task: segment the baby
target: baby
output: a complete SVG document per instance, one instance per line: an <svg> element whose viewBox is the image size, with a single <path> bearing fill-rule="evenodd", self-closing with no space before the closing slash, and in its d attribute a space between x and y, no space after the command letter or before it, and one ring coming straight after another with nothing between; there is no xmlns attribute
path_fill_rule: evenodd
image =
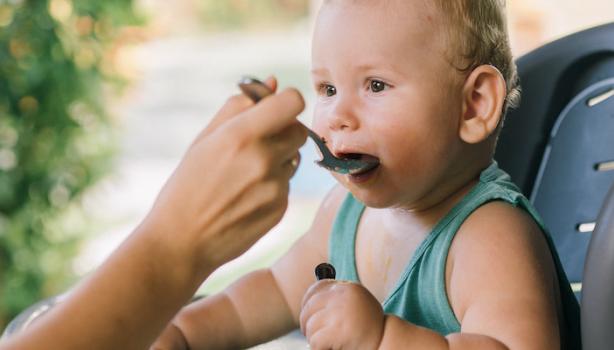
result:
<svg viewBox="0 0 614 350"><path fill-rule="evenodd" d="M313 39L312 75L317 95L313 128L324 137L335 156L378 159L380 165L366 172L352 175L333 174L340 185L326 197L310 230L271 268L248 274L219 295L208 297L183 309L160 337L154 348L199 349L242 348L270 340L300 326L312 349L579 349L579 308L549 237L533 208L492 159L497 137L506 109L518 99L517 79L505 25L504 4L497 0L325 0L319 14ZM327 260L337 269L337 279L314 282L313 267Z"/></svg>

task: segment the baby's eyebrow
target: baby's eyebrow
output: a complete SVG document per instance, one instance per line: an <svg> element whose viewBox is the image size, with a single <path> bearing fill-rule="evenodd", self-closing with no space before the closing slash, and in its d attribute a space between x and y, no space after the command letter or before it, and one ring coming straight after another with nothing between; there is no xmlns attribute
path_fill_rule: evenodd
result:
<svg viewBox="0 0 614 350"><path fill-rule="evenodd" d="M379 71L385 71L391 73L400 73L401 71L398 66L385 62L387 63L376 64L368 63L356 65L355 69L360 72Z"/></svg>
<svg viewBox="0 0 614 350"><path fill-rule="evenodd" d="M357 70L362 71L367 71L374 70L381 67L379 67L371 64L361 64L356 67Z"/></svg>
<svg viewBox="0 0 614 350"><path fill-rule="evenodd" d="M370 64L362 64L355 67L354 68L355 70L360 71L366 71L375 70L379 68L381 69L383 67ZM316 74L325 74L330 72L327 68L313 68L312 70L311 68L311 73Z"/></svg>
<svg viewBox="0 0 614 350"><path fill-rule="evenodd" d="M328 74L329 72L329 70L325 68L312 68L311 71L312 74Z"/></svg>
<svg viewBox="0 0 614 350"><path fill-rule="evenodd" d="M377 70L378 71L383 71L381 70L392 72L398 72L398 68L393 65L387 64L381 64L363 63L353 67L353 70L360 72L365 72ZM312 68L310 73L314 74L325 75L331 72L326 68Z"/></svg>
<svg viewBox="0 0 614 350"><path fill-rule="evenodd" d="M362 73L362 74L375 71L376 72L385 72L389 74L407 74L400 67L394 64L387 63L378 63L376 64L368 62L360 63L356 65L352 65L349 69L355 73ZM331 72L328 68L319 66L321 67L312 67L311 72L312 75L325 77L329 76Z"/></svg>

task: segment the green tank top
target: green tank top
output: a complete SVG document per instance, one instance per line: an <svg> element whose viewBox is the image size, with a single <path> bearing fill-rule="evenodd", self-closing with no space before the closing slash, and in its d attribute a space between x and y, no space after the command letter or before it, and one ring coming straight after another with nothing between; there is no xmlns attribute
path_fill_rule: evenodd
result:
<svg viewBox="0 0 614 350"><path fill-rule="evenodd" d="M385 313L393 314L414 324L431 329L443 335L460 332L460 325L448 301L445 283L445 269L448 252L452 241L457 231L470 214L479 207L491 201L504 201L527 211L541 228L544 233L554 259L557 270L566 323L562 339L565 349L580 349L579 305L572 291L557 254L552 241L535 209L511 181L510 177L493 162L490 166L481 173L478 184L443 218L436 224L432 231L417 248L412 258L402 273L396 285L382 304ZM332 229L329 242L329 261L337 270L337 279L359 282L356 266L355 251L355 244L357 228L365 206L349 193L339 210Z"/></svg>

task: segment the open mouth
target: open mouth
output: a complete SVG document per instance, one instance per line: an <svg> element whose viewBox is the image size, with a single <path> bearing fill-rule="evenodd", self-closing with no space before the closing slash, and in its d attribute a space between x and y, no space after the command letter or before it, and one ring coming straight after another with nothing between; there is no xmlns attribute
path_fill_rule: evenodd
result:
<svg viewBox="0 0 614 350"><path fill-rule="evenodd" d="M338 156L344 160L351 161L357 165L348 172L352 176L361 176L369 173L379 167L380 163L379 158L367 154L355 153L347 153L345 154L341 154Z"/></svg>

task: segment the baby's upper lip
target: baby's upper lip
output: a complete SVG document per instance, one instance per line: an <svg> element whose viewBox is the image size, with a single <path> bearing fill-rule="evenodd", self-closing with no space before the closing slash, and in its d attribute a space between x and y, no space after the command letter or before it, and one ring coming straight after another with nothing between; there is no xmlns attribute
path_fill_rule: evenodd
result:
<svg viewBox="0 0 614 350"><path fill-rule="evenodd" d="M374 158L380 160L377 156L367 153L357 148L347 148L335 148L331 149L331 151L335 157L343 159L356 159L369 158L373 159Z"/></svg>

